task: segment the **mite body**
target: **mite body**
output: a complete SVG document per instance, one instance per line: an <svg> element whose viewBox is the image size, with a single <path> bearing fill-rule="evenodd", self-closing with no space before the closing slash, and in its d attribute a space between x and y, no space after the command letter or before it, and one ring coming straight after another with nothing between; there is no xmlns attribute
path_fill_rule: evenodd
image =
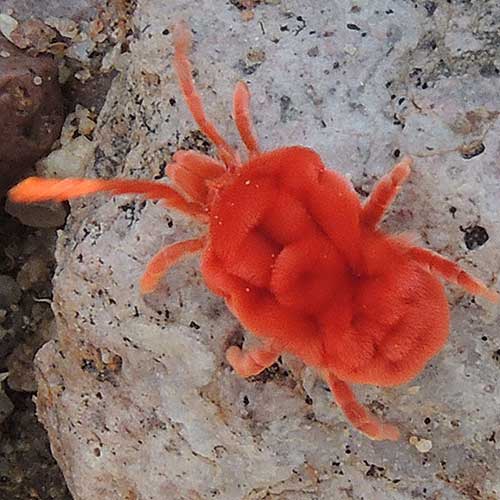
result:
<svg viewBox="0 0 500 500"><path fill-rule="evenodd" d="M349 385L354 383L393 386L409 381L421 371L428 360L443 347L449 333L449 309L441 277L472 293L497 302L499 296L452 262L429 250L417 247L403 237L386 234L377 227L410 172L411 159L405 158L380 180L365 203L361 203L351 184L340 174L325 168L317 153L298 145L261 153L252 128L249 110L249 93L245 83L237 83L233 104L233 116L249 157L244 162L207 118L192 79L188 53L191 37L187 27L180 22L174 33L175 47L174 65L182 91L196 123L217 149L217 159L192 151L178 151L166 171L174 186L158 182L129 180L73 179L60 180L28 178L10 191L13 201L64 200L103 191L113 195L131 193L158 200L206 224L207 230L203 237L176 243L159 251L149 263L141 281L142 293L152 293L170 267L187 255L201 252L201 272L208 287L224 299L229 308L247 329L262 339L261 347L244 351L232 345L225 356L236 372L245 377L257 374L275 362L282 352L292 353L318 370L328 383L337 402L353 425L372 439L397 439L399 434L395 426L382 423L357 402Z"/></svg>

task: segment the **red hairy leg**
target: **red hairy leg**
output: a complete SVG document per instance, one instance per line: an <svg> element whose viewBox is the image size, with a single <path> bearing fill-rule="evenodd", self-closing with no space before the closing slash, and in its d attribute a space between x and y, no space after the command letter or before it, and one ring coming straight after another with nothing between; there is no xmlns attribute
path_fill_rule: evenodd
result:
<svg viewBox="0 0 500 500"><path fill-rule="evenodd" d="M174 162L181 164L184 168L197 175L205 179L210 180L219 177L225 173L224 164L204 154L197 151L185 150L178 150L173 156Z"/></svg>
<svg viewBox="0 0 500 500"><path fill-rule="evenodd" d="M168 176L174 183L176 187L181 189L192 200L203 205L207 205L208 186L208 182L223 175L225 171L223 164L203 154L193 151L179 151L173 155L174 163L168 165L166 172Z"/></svg>
<svg viewBox="0 0 500 500"><path fill-rule="evenodd" d="M108 192L112 195L131 194L138 194L152 200L163 200L167 205L177 209L192 217L205 218L204 210L200 205L188 202L178 193L167 185L155 182L119 179L115 180L87 179L72 178L64 179L50 179L31 177L21 182L9 191L9 198L15 202L22 202L63 201L101 192Z"/></svg>
<svg viewBox="0 0 500 500"><path fill-rule="evenodd" d="M388 440L395 441L399 439L400 434L398 428L390 424L384 424L368 412L356 399L354 394L348 385L336 377L330 372L325 370L323 374L334 396L337 403L353 426L373 440Z"/></svg>
<svg viewBox="0 0 500 500"><path fill-rule="evenodd" d="M205 238L200 238L175 243L164 248L157 253L149 262L141 279L140 286L141 292L145 294L153 292L157 287L161 279L169 270L173 266L182 259L193 253L200 251L205 246Z"/></svg>
<svg viewBox="0 0 500 500"><path fill-rule="evenodd" d="M371 194L365 203L361 215L361 219L365 226L374 228L380 223L386 211L394 200L397 195L400 188L410 173L410 169L412 161L410 157L404 157L401 162L396 165L387 175L383 176L375 186Z"/></svg>
<svg viewBox="0 0 500 500"><path fill-rule="evenodd" d="M230 346L226 352L226 359L238 375L246 378L252 376L257 375L277 361L280 353L273 350L268 347L261 347L255 348L245 351L236 346Z"/></svg>
<svg viewBox="0 0 500 500"><path fill-rule="evenodd" d="M482 296L495 304L500 302L500 295L496 292L489 289L479 280L470 275L455 263L430 250L417 247L413 247L410 251L411 258L418 263L430 269L430 271L439 275L450 282L455 284L472 294Z"/></svg>
<svg viewBox="0 0 500 500"><path fill-rule="evenodd" d="M115 180L87 179L72 178L64 179L50 179L31 177L21 182L9 191L9 196L12 201L27 203L49 201L63 201L101 192L108 192L112 195L131 194L138 194L152 200L162 200L169 206L178 210L192 217L199 218L205 220L206 216L203 207L198 204L189 202L173 189L163 183L144 181L119 179Z"/></svg>
<svg viewBox="0 0 500 500"><path fill-rule="evenodd" d="M166 172L169 178L174 182L175 186L179 188L192 200L201 204L205 204L206 202L208 191L208 187L203 178L195 174L191 171L184 167L184 165L177 163L172 163L167 165Z"/></svg>
<svg viewBox="0 0 500 500"><path fill-rule="evenodd" d="M250 93L248 87L244 82L241 81L236 84L233 102L233 116L237 127L241 137L248 150L250 158L256 155L260 152L256 136L253 130L249 107L250 107Z"/></svg>
<svg viewBox="0 0 500 500"><path fill-rule="evenodd" d="M234 169L238 163L237 157L235 152L223 138L212 123L205 114L201 98L196 90L192 76L192 69L191 64L188 58L188 53L191 46L191 33L187 24L183 22L178 22L174 29L174 59L173 64L179 81L179 85L189 109L200 129L211 141L216 147L221 158L230 169Z"/></svg>

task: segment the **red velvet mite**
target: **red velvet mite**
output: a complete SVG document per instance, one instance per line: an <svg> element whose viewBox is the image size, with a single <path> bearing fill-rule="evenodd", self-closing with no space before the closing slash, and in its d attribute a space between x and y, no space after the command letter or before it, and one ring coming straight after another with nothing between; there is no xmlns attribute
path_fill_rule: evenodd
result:
<svg viewBox="0 0 500 500"><path fill-rule="evenodd" d="M183 95L198 126L216 147L218 160L193 151L178 151L167 169L173 188L161 182L126 180L28 178L10 191L11 200L18 202L65 200L106 190L110 195L140 194L197 219L208 227L204 237L173 244L159 251L148 264L141 281L141 292L150 294L173 265L189 254L201 252L201 272L208 288L223 299L245 328L262 339L260 348L244 351L233 345L226 353L227 360L238 374L245 377L255 375L273 364L282 352L291 353L317 369L328 383L337 402L352 425L372 439L398 439L399 433L395 426L382 423L357 402L350 387L353 383L393 386L407 382L416 376L445 343L449 332L449 307L440 277L470 292L498 303L499 296L452 262L429 250L414 246L403 237L386 234L377 226L410 173L411 159L405 158L377 183L366 202L361 203L351 184L339 173L326 169L317 153L304 147L294 146L261 152L251 125L248 88L242 81L236 85L233 104L234 121L248 152L248 161L241 161L236 151L226 142L206 116L199 95L195 89L188 54L192 37L185 24L179 23L174 32L174 65Z"/></svg>

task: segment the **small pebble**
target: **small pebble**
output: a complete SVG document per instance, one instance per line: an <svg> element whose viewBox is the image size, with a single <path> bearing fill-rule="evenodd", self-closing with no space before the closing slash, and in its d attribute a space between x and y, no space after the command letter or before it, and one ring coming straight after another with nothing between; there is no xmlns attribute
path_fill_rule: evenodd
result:
<svg viewBox="0 0 500 500"><path fill-rule="evenodd" d="M5 50L1 50L0 53L0 57L6 58L10 57L11 53Z"/></svg>
<svg viewBox="0 0 500 500"><path fill-rule="evenodd" d="M50 275L46 259L39 255L33 255L24 263L17 275L16 280L22 290L26 290L31 289L34 285L48 280Z"/></svg>
<svg viewBox="0 0 500 500"><path fill-rule="evenodd" d="M38 86L42 85L43 81L41 77L39 76L35 76L33 79L33 81L34 85Z"/></svg>
<svg viewBox="0 0 500 500"><path fill-rule="evenodd" d="M5 211L17 219L22 223L31 227L44 228L55 228L62 227L65 223L67 212L67 208L61 203L16 204L7 199L5 206Z"/></svg>
<svg viewBox="0 0 500 500"><path fill-rule="evenodd" d="M18 24L17 20L10 16L6 14L0 13L0 31L8 40L12 42L11 35L17 28L19 24Z"/></svg>
<svg viewBox="0 0 500 500"><path fill-rule="evenodd" d="M78 34L78 26L73 20L66 18L59 18L50 16L45 19L46 24L57 30L62 36L67 38L74 39Z"/></svg>
<svg viewBox="0 0 500 500"><path fill-rule="evenodd" d="M85 68L79 71L74 74L75 78L83 82L84 82L90 79L92 76L90 72L87 68Z"/></svg>
<svg viewBox="0 0 500 500"><path fill-rule="evenodd" d="M420 453L425 453L429 452L432 448L432 441L429 440L424 438L420 438L416 436L411 436L409 439L409 443L415 447Z"/></svg>

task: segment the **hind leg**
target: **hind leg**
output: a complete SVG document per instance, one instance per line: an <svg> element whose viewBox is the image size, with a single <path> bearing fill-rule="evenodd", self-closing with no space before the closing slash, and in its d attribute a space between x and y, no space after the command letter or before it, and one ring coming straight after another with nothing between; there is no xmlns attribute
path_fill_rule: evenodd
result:
<svg viewBox="0 0 500 500"><path fill-rule="evenodd" d="M186 240L168 246L159 251L149 262L143 275L140 284L141 292L144 294L153 292L155 290L163 276L167 273L169 269L182 259L193 253L200 251L205 244L205 240L201 237L200 239Z"/></svg>
<svg viewBox="0 0 500 500"><path fill-rule="evenodd" d="M230 346L226 352L226 359L238 375L246 378L258 374L276 362L276 361L281 354L268 348L262 347L252 349L245 351L236 346Z"/></svg>
<svg viewBox="0 0 500 500"><path fill-rule="evenodd" d="M384 423L380 421L368 412L356 399L354 394L348 385L333 375L331 372L325 371L324 376L334 396L337 403L353 426L371 439L376 440L388 440L395 441L399 439L400 434L398 429L393 425Z"/></svg>

